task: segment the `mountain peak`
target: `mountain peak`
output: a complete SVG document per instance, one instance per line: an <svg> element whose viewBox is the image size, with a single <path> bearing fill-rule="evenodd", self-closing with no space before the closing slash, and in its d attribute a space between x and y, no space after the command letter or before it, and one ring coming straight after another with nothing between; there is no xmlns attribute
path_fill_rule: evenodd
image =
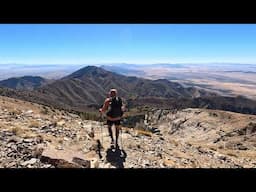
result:
<svg viewBox="0 0 256 192"><path fill-rule="evenodd" d="M94 66L87 66L85 67L84 67L75 72L70 75L65 77L64 79L69 78L81 78L85 76L99 76L107 74L112 72L107 71L100 67Z"/></svg>

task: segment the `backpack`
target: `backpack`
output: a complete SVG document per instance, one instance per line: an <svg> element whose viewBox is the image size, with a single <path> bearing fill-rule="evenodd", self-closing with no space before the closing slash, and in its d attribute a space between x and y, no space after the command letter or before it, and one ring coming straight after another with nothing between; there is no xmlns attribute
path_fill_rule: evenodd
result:
<svg viewBox="0 0 256 192"><path fill-rule="evenodd" d="M113 97L115 98L111 98L110 105L109 104L110 108L111 109L107 112L107 116L113 117L113 118L117 117L121 117L123 115L122 106L122 99L119 97Z"/></svg>

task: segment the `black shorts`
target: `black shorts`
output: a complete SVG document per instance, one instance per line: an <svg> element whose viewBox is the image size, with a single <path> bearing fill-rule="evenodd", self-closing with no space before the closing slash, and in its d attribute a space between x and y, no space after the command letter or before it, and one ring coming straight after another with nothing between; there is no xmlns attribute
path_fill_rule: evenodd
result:
<svg viewBox="0 0 256 192"><path fill-rule="evenodd" d="M113 124L118 125L120 125L120 120L113 121L107 120L107 124L108 126L112 126Z"/></svg>

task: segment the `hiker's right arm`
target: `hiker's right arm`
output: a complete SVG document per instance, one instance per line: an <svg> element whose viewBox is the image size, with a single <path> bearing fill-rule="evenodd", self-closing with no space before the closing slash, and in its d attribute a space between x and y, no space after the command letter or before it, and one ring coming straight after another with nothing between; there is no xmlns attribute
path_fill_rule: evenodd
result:
<svg viewBox="0 0 256 192"><path fill-rule="evenodd" d="M109 103L109 99L107 98L104 103L103 107L99 110L100 112L104 112L108 109Z"/></svg>

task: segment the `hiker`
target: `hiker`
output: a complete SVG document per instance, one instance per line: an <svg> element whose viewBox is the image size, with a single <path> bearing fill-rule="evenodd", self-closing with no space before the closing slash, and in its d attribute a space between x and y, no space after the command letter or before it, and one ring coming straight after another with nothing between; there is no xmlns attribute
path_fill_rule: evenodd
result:
<svg viewBox="0 0 256 192"><path fill-rule="evenodd" d="M114 123L115 127L115 134L116 138L115 143L116 148L119 148L118 144L118 140L119 132L121 128L120 125L120 121L122 117L123 113L125 109L121 98L117 96L117 90L115 89L111 89L109 93L109 96L105 101L102 108L99 109L99 112L103 113L106 111L107 111L106 116L107 114L107 123L108 127L109 135L111 138L111 145L114 145L114 140L112 130L112 126Z"/></svg>

